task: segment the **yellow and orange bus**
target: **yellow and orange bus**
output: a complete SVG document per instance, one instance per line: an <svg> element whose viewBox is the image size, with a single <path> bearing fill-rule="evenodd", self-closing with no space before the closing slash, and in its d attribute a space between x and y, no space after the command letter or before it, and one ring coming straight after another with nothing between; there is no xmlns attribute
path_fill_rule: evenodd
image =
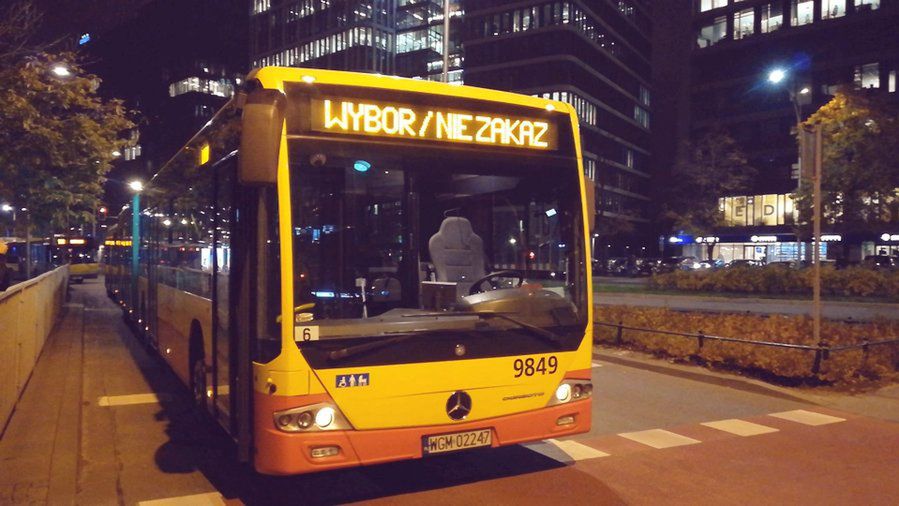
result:
<svg viewBox="0 0 899 506"><path fill-rule="evenodd" d="M100 272L97 241L92 237L56 235L51 239L51 264L56 265L69 264L69 281L75 283L81 283L86 279L97 279Z"/></svg>
<svg viewBox="0 0 899 506"><path fill-rule="evenodd" d="M479 447L493 447L588 432L591 422L592 297L588 245L588 212L575 113L569 104L492 90L376 75L294 68L263 68L249 74L246 85L143 189L136 205L124 210L107 238L107 288L142 334L193 392L195 402L233 435L240 453L259 473L285 475L416 458Z"/></svg>

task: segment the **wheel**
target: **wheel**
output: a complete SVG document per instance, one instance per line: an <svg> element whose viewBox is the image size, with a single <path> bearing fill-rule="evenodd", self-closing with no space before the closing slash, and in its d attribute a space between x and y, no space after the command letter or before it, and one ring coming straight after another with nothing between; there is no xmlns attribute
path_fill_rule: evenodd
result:
<svg viewBox="0 0 899 506"><path fill-rule="evenodd" d="M473 295L485 291L480 288L483 283L491 281L491 285L496 286L492 284L492 279L503 277L516 277L518 282L515 286L519 287L523 284L524 276L520 271L510 270L504 270L491 273L475 281L471 286L469 291L469 295Z"/></svg>
<svg viewBox="0 0 899 506"><path fill-rule="evenodd" d="M207 403L206 368L204 359L201 357L194 360L191 369L191 376L192 392L194 403L198 410L202 413L206 413Z"/></svg>

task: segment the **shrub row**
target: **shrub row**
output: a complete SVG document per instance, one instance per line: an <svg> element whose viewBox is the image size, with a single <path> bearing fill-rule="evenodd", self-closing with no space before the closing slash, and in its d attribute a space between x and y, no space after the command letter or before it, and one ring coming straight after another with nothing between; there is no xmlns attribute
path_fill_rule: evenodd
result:
<svg viewBox="0 0 899 506"><path fill-rule="evenodd" d="M697 338L660 334L646 331L624 330L621 336L623 345L663 356L687 360L698 360L714 365L754 372L762 372L787 380L840 384L883 379L899 379L899 344L869 347L868 351L858 349L831 352L820 364L819 372L813 373L815 351L706 340L700 348ZM730 314L718 313L684 312L660 308L643 308L623 306L596 306L596 321L650 329L689 333L701 333L746 340L813 345L813 320L806 316ZM823 340L832 347L891 339L899 337L899 321L847 324L835 321L823 321L822 326ZM617 329L609 326L595 325L595 341L615 344Z"/></svg>
<svg viewBox="0 0 899 506"><path fill-rule="evenodd" d="M763 267L738 267L707 271L677 271L669 273L654 275L649 282L650 287L658 289L713 292L732 292L766 294L808 294L812 293L813 275L813 268L795 269L778 265L772 265ZM821 272L822 294L842 296L876 296L899 300L899 271L877 271L860 267L856 267L837 270L830 266L823 266Z"/></svg>

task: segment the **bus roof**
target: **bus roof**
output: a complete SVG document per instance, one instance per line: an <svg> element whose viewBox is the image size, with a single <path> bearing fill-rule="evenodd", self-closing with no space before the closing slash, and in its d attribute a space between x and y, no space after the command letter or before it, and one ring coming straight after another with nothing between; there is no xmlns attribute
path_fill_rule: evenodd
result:
<svg viewBox="0 0 899 506"><path fill-rule="evenodd" d="M542 109L550 108L573 115L573 108L564 102L515 93L471 86L450 84L427 80L407 78L391 75L292 67L264 67L251 71L247 76L247 81L257 80L264 88L284 90L284 83L314 83L382 89L492 101Z"/></svg>

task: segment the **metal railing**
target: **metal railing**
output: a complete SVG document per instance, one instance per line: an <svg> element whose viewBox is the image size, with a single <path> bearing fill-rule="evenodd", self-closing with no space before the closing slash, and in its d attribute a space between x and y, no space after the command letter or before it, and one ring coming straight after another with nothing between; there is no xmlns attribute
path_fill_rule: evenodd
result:
<svg viewBox="0 0 899 506"><path fill-rule="evenodd" d="M823 361L828 359L832 353L862 349L862 363L866 362L869 351L872 347L893 344L899 344L899 338L895 338L871 342L865 339L858 343L836 346L830 346L825 340L821 340L817 345L809 345L744 339L708 334L701 331L695 333L663 330L640 327L626 326L621 321L617 323L594 321L594 325L615 328L616 332L614 342L617 347L623 344L623 332L627 330L697 339L697 353L701 352L706 341L714 341L736 343L749 345L791 349L814 352L815 356L811 370L812 374L818 374Z"/></svg>

